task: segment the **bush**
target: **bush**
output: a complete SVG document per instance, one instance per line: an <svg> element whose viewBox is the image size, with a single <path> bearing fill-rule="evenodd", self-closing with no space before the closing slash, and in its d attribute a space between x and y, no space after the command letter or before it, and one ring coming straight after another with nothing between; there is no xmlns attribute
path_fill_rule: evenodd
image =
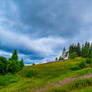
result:
<svg viewBox="0 0 92 92"><path fill-rule="evenodd" d="M76 70L79 70L79 66L77 65L74 66L70 69L74 71Z"/></svg>
<svg viewBox="0 0 92 92"><path fill-rule="evenodd" d="M92 63L92 59L91 58L87 58L86 61L87 64L91 64Z"/></svg>
<svg viewBox="0 0 92 92"><path fill-rule="evenodd" d="M34 76L34 71L33 70L29 70L28 72L27 70L26 77L28 77L32 78L33 74Z"/></svg>
<svg viewBox="0 0 92 92"><path fill-rule="evenodd" d="M5 57L1 56L0 57L0 73L5 74L6 71L7 73L7 59Z"/></svg>
<svg viewBox="0 0 92 92"><path fill-rule="evenodd" d="M70 56L71 59L75 59L73 58L77 57L77 53L75 52L73 52Z"/></svg>
<svg viewBox="0 0 92 92"><path fill-rule="evenodd" d="M86 62L85 61L81 61L79 65L79 68L82 69L86 67Z"/></svg>
<svg viewBox="0 0 92 92"><path fill-rule="evenodd" d="M82 61L77 65L72 66L71 70L75 71L76 70L82 69L86 67L86 62L84 61Z"/></svg>
<svg viewBox="0 0 92 92"><path fill-rule="evenodd" d="M64 60L64 59L61 55L59 59L60 60Z"/></svg>
<svg viewBox="0 0 92 92"><path fill-rule="evenodd" d="M7 86L9 84L14 83L18 81L18 78L15 76L11 74L8 74L4 75L0 75L0 86Z"/></svg>

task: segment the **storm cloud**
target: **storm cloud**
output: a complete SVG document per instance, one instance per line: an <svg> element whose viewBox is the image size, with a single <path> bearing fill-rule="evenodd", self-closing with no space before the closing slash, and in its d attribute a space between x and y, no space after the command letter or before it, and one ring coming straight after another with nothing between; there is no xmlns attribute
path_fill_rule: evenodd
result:
<svg viewBox="0 0 92 92"><path fill-rule="evenodd" d="M19 53L19 57L23 56L25 61L25 64L32 64L32 62L40 63L49 61L54 60L54 58L60 55L61 53L62 48L64 47L68 48L69 44L75 43L78 42L84 43L86 41L92 41L92 35L91 37L92 31L92 6L92 0L67 0L40 0L36 1L32 0L7 0L0 0L0 55L7 56L7 58L9 57L14 49L17 49Z"/></svg>

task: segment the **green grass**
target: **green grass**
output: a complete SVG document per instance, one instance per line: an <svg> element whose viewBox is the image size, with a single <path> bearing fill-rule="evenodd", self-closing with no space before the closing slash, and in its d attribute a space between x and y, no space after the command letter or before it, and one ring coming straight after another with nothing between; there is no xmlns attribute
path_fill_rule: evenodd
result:
<svg viewBox="0 0 92 92"><path fill-rule="evenodd" d="M82 89L78 90L74 90L71 92L92 92L92 86L88 86L90 87L86 87Z"/></svg>
<svg viewBox="0 0 92 92"><path fill-rule="evenodd" d="M74 70L71 69L71 68L76 66L80 64L80 62L85 60L85 59L78 57L80 58L65 60L67 61L62 61L54 63L44 64L35 65L31 66L25 66L21 71L16 74L12 75L13 74L1 75L0 76L0 92L17 92L15 91L23 92L25 89L25 92L31 92L31 89L34 88L39 87L37 88L44 87L49 84L48 83L48 82L55 83L56 83L61 80L62 81L66 78L71 78L75 76L77 77L92 73L92 69L91 66L86 67L82 69ZM66 89L72 92L79 92L75 90L80 90L80 88L76 88L76 87L69 89L69 85L67 84L68 85L64 85L64 87L58 87L51 89L45 92L52 92L51 90L55 90L53 92L60 92L58 91L62 89L60 88L64 88L62 92L64 92L64 89ZM82 90L85 87L81 87ZM75 83L79 82L81 81L77 81ZM67 91L65 90L65 92L69 92ZM29 71L33 70L32 71L32 72ZM83 91L78 91L81 92ZM74 85L73 83L72 85ZM90 84L89 86L91 86ZM90 88L91 90L91 87Z"/></svg>

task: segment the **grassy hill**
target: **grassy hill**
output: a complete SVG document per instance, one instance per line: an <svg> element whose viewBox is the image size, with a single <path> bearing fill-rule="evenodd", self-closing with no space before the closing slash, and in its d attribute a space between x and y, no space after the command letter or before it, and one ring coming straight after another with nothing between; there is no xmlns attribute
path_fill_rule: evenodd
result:
<svg viewBox="0 0 92 92"><path fill-rule="evenodd" d="M91 92L92 90L91 85L92 87L92 64L85 64L85 68L82 63L83 62L85 62L85 59L83 58L78 57L78 58L66 60L64 61L55 62L46 64L42 64L30 66L26 66L20 71L16 74L9 74L11 73L4 75L0 75L0 92Z"/></svg>

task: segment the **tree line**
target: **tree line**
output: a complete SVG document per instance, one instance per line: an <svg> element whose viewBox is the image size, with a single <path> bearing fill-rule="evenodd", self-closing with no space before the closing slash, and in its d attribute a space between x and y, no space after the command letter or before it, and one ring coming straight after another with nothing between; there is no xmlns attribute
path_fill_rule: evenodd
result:
<svg viewBox="0 0 92 92"><path fill-rule="evenodd" d="M22 58L19 62L17 51L18 50L14 50L14 51L11 57L7 60L5 57L1 56L0 57L0 72L1 74L5 74L10 72L11 73L15 73L19 71L24 67L24 62Z"/></svg>
<svg viewBox="0 0 92 92"><path fill-rule="evenodd" d="M59 58L59 60L62 60L68 56L68 58L80 57L87 58L92 58L92 44L89 42L85 42L84 44L80 45L79 41L77 44L71 44L69 47L68 51L67 52L64 46L62 54ZM58 60L58 58L55 59Z"/></svg>

